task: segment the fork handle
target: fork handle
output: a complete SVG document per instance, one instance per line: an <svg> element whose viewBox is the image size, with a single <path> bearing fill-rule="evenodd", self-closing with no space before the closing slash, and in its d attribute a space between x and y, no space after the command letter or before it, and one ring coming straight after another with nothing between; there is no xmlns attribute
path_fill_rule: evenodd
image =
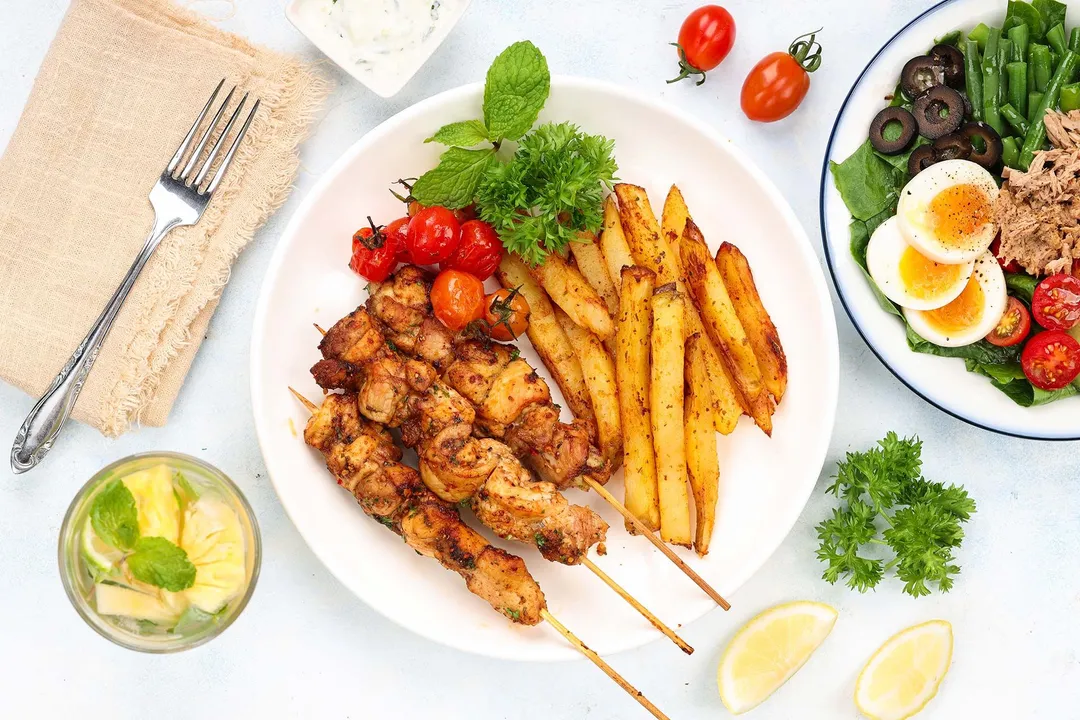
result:
<svg viewBox="0 0 1080 720"><path fill-rule="evenodd" d="M70 415L103 343L121 307L139 275L163 237L179 223L178 219L165 220L155 217L155 223L139 254L97 320L21 425L13 445L10 458L12 472L20 474L36 466L48 452Z"/></svg>

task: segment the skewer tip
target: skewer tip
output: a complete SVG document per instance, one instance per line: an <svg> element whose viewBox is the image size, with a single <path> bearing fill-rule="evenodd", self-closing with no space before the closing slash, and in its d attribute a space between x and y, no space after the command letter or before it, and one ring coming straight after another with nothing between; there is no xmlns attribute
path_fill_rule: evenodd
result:
<svg viewBox="0 0 1080 720"><path fill-rule="evenodd" d="M312 402L296 390L289 385L288 389L305 407L310 412L314 413L319 408L316 404Z"/></svg>

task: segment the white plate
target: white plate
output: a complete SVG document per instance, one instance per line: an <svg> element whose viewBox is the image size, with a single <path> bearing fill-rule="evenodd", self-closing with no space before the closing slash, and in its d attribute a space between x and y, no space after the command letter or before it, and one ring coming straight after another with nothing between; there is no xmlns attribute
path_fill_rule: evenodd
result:
<svg viewBox="0 0 1080 720"><path fill-rule="evenodd" d="M969 30L981 22L1000 27L1006 14L1006 0L946 0L917 17L878 52L857 80L840 111L826 154L821 193L821 222L826 256L839 296L852 321L875 355L911 390L940 409L975 426L1008 435L1039 439L1068 440L1080 439L1080 400L1065 400L1034 408L1021 407L991 385L988 379L966 371L963 360L937 357L913 352L907 346L903 322L881 310L864 275L850 253L848 225L852 219L833 181L828 162L843 162L865 141L870 123L886 102L882 99L895 89L902 67L911 57L925 53L937 38L957 28ZM1080 10L1071 6L1069 14L1070 27L1080 21Z"/></svg>
<svg viewBox="0 0 1080 720"><path fill-rule="evenodd" d="M294 215L270 264L256 314L252 348L252 396L258 436L272 481L286 510L317 556L350 590L386 616L421 635L453 647L495 657L525 660L565 660L579 657L552 628L514 626L465 590L461 578L405 548L400 539L364 516L354 499L335 485L318 455L299 438L308 414L286 390L290 384L315 399L320 395L307 370L318 358L314 321L326 327L365 300L364 283L347 268L351 236L368 214L387 221L403 210L386 189L395 178L419 175L436 163L441 148L422 141L443 123L479 116L482 88L478 83L440 94L402 112L362 138L321 179ZM655 102L602 83L556 77L542 119L570 120L615 140L620 178L646 186L658 210L671 183L677 182L714 250L724 238L738 244L751 261L763 298L783 338L791 369L789 390L776 417L775 437L768 439L745 418L733 436L720 439L722 482L713 552L703 561L687 550L680 553L721 592L729 596L761 566L789 532L819 476L833 425L838 388L838 348L835 324L824 277L806 235L780 194L745 157L709 128ZM498 542L523 557L544 589L551 611L599 653L614 653L663 637L584 568L548 564L529 546ZM597 562L671 626L688 623L717 606L644 539L627 535L620 517L594 495L572 489L569 499L595 507L611 525L607 555ZM522 354L545 373L527 340ZM608 485L621 497L621 472Z"/></svg>

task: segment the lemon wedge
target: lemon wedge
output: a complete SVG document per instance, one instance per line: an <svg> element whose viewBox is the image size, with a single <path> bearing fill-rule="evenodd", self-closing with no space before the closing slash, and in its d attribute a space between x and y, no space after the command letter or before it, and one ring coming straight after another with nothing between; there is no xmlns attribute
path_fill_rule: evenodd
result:
<svg viewBox="0 0 1080 720"><path fill-rule="evenodd" d="M730 712L738 714L751 710L765 700L801 668L829 634L837 618L837 611L830 606L818 602L798 601L777 606L763 612L744 625L730 642L720 661L717 678L721 699Z"/></svg>
<svg viewBox="0 0 1080 720"><path fill-rule="evenodd" d="M137 509L140 535L144 537L159 536L176 544L180 533L180 509L172 482L172 472L166 465L162 464L124 476L122 481L134 497Z"/></svg>
<svg viewBox="0 0 1080 720"><path fill-rule="evenodd" d="M185 512L180 547L184 549L197 571L194 584L183 592L187 601L199 609L211 614L218 612L226 603L237 595L246 581L245 541L238 515L229 505L211 497L203 497L187 507Z"/></svg>
<svg viewBox="0 0 1080 720"><path fill-rule="evenodd" d="M864 716L873 720L903 720L919 713L935 695L950 666L953 646L952 626L947 621L934 620L902 630L883 644L869 660L858 677L855 693L855 703Z"/></svg>

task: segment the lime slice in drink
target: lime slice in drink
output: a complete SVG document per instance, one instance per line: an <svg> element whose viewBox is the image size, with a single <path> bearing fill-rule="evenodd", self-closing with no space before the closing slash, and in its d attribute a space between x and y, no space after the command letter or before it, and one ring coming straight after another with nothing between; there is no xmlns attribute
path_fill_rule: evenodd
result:
<svg viewBox="0 0 1080 720"><path fill-rule="evenodd" d="M96 578L107 575L111 575L117 573L117 565L123 556L122 552L108 545L97 536L92 527L91 519L87 517L81 534L80 541L83 558Z"/></svg>

